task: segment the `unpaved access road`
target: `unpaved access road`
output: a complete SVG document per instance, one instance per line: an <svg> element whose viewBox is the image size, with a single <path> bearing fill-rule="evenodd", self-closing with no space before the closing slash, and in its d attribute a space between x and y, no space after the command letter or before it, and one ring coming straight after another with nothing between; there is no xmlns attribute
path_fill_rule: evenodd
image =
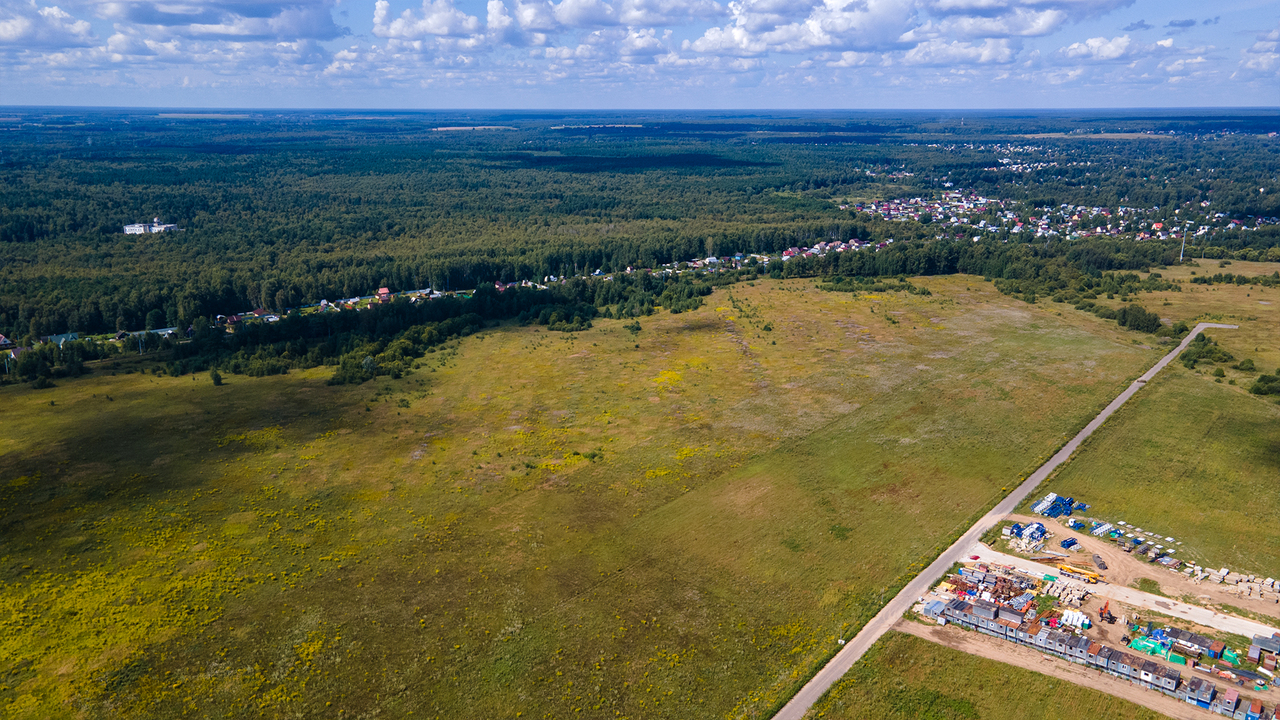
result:
<svg viewBox="0 0 1280 720"><path fill-rule="evenodd" d="M1153 690L1142 688L1129 682L1094 669L1041 653L1027 647L970 631L964 631L951 626L930 626L902 619L892 629L900 631L973 655L1020 667L1118 697L1179 720L1206 720L1208 711Z"/></svg>
<svg viewBox="0 0 1280 720"><path fill-rule="evenodd" d="M952 565L969 555L968 549L978 542L982 535L1006 516L1059 466L1067 461L1079 446L1119 408L1161 370L1176 358L1200 332L1209 328L1233 329L1239 326L1200 322L1183 340L1180 344L1135 381L1110 403L1073 438L1011 493L998 503L897 594L774 716L774 720L801 720L816 701L821 698L904 613L939 580Z"/></svg>
<svg viewBox="0 0 1280 720"><path fill-rule="evenodd" d="M1148 593L1124 586L1104 582L1088 586L1092 593L1132 606L1154 611L1189 621L1202 626L1250 638L1256 635L1270 636L1280 629L1252 620L1231 615L1222 614L1201 606L1187 604L1170 598ZM1056 568L993 550L980 543L974 543L966 555L978 555L982 561L1032 570L1053 575L1060 575Z"/></svg>
<svg viewBox="0 0 1280 720"><path fill-rule="evenodd" d="M1198 597L1206 603L1220 602L1276 618L1275 624L1280 625L1280 605L1273 601L1231 595L1227 591L1233 585L1203 582L1198 584L1186 576L1145 561L1120 549L1115 543L1072 530L1061 523L1047 518L1012 514L1005 519L1020 522L1041 522L1060 539L1070 537L1076 539L1085 550L1079 553L1068 553L1064 561L1081 567L1093 567L1091 558L1094 553L1101 555L1108 567L1106 571L1099 571L1109 583L1129 587L1139 578L1156 580L1165 594L1175 597Z"/></svg>

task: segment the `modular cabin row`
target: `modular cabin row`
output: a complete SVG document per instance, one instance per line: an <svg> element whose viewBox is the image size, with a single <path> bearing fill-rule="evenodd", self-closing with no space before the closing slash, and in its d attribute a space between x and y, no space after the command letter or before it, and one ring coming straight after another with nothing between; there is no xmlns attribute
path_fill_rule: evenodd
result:
<svg viewBox="0 0 1280 720"><path fill-rule="evenodd" d="M943 617L951 622L1049 653L1123 677L1145 687L1175 695L1180 679L1179 671L1133 655L1104 646L1088 638L1043 626L1039 621L1022 619L1017 623L1000 612L1006 609L982 600L971 603L958 599L948 602L943 611Z"/></svg>
<svg viewBox="0 0 1280 720"><path fill-rule="evenodd" d="M1235 720L1280 720L1280 708L1265 709L1259 699L1241 699L1238 692L1232 688L1222 692L1208 679L1192 678L1179 689L1176 697L1188 703Z"/></svg>
<svg viewBox="0 0 1280 720"><path fill-rule="evenodd" d="M972 629L1092 667L1150 689L1155 689L1184 701L1237 720L1280 720L1276 708L1266 711L1258 700L1241 700L1236 690L1220 691L1211 681L1200 678L1191 678L1184 682L1178 670L1139 656L1103 645L1086 637L1046 627L1033 618L1033 609L1025 614L989 601L979 600L971 602L957 598L943 605L936 603L925 609L927 614ZM1187 634L1183 644L1203 646L1208 641L1197 635L1180 631Z"/></svg>

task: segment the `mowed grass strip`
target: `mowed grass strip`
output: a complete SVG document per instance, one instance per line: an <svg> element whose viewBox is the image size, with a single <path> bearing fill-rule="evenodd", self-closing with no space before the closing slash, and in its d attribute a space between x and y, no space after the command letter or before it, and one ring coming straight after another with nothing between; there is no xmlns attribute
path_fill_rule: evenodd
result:
<svg viewBox="0 0 1280 720"><path fill-rule="evenodd" d="M1131 720L1154 720L1165 716L1125 700L1032 671L960 652L904 633L887 633L811 711L808 717L840 720L928 718L1001 720L1033 717L1051 720L1101 717Z"/></svg>
<svg viewBox="0 0 1280 720"><path fill-rule="evenodd" d="M0 428L5 576L0 698L11 717L42 717L67 706L124 717L349 714L378 712L433 717L760 717L871 613L898 579L916 570L940 543L1027 473L1154 360L1156 352L1129 343L1127 334L1003 298L976 278L927 278L934 296L827 294L806 281L760 282L718 290L698 312L642 318L638 334L613 320L572 336L512 326L494 328L423 357L414 373L353 388L327 388L323 369L264 379L233 377L216 389L206 379L92 375L44 392L4 388L11 421Z"/></svg>

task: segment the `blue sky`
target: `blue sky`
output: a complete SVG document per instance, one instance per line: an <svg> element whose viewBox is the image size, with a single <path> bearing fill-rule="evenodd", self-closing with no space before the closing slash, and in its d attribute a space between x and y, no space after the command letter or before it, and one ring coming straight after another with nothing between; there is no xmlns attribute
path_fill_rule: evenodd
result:
<svg viewBox="0 0 1280 720"><path fill-rule="evenodd" d="M361 0L0 0L0 104L277 108L633 108L780 109L1280 106L1280 1L1234 0L1210 4L1180 0Z"/></svg>

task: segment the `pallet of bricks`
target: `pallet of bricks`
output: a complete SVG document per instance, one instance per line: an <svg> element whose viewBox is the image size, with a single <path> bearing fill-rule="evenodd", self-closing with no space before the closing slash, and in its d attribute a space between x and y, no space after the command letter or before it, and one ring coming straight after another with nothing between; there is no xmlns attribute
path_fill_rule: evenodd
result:
<svg viewBox="0 0 1280 720"><path fill-rule="evenodd" d="M1226 591L1231 595L1280 604L1280 580L1232 572L1225 568L1214 570L1194 566L1184 572L1195 582L1208 581L1212 583L1229 585Z"/></svg>
<svg viewBox="0 0 1280 720"><path fill-rule="evenodd" d="M1077 608L1081 606L1091 593L1082 585L1073 581L1059 578L1049 583L1043 590L1043 594L1058 598L1060 602Z"/></svg>
<svg viewBox="0 0 1280 720"><path fill-rule="evenodd" d="M1222 582L1233 587L1227 588L1227 593L1241 597L1275 603L1280 603L1280 583L1271 578L1261 578L1251 575L1242 575L1234 573L1229 573L1223 577Z"/></svg>

